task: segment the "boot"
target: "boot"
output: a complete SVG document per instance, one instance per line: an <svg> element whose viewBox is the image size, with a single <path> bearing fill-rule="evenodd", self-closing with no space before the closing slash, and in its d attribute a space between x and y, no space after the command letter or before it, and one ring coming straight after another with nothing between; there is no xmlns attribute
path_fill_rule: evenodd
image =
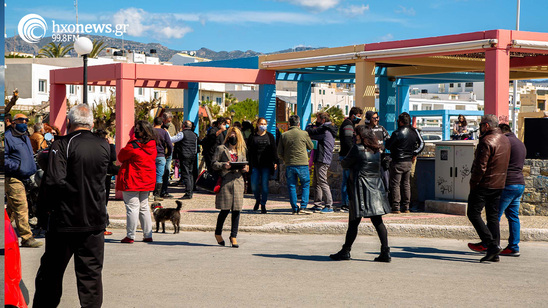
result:
<svg viewBox="0 0 548 308"><path fill-rule="evenodd" d="M163 201L164 199L160 197L161 187L162 189L162 183L156 183L153 195L154 195L154 201Z"/></svg>
<svg viewBox="0 0 548 308"><path fill-rule="evenodd" d="M261 202L257 200L254 206L253 211L257 211L259 207L260 203Z"/></svg>
<svg viewBox="0 0 548 308"><path fill-rule="evenodd" d="M374 261L379 262L391 262L390 249L388 246L384 247L381 246L381 251L379 257L375 258Z"/></svg>
<svg viewBox="0 0 548 308"><path fill-rule="evenodd" d="M266 206L265 204L261 204L261 212L262 214L266 214L267 213Z"/></svg>
<svg viewBox="0 0 548 308"><path fill-rule="evenodd" d="M343 246L341 250L335 254L331 254L329 257L333 260L338 261L347 260L351 260L350 249L346 248Z"/></svg>

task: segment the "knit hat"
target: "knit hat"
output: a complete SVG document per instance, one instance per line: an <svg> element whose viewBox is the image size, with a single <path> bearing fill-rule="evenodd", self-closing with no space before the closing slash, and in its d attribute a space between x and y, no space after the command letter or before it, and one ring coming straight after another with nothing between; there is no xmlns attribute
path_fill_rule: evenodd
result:
<svg viewBox="0 0 548 308"><path fill-rule="evenodd" d="M369 124L371 120L371 119L374 115L377 112L371 111L367 111L365 117L365 123Z"/></svg>

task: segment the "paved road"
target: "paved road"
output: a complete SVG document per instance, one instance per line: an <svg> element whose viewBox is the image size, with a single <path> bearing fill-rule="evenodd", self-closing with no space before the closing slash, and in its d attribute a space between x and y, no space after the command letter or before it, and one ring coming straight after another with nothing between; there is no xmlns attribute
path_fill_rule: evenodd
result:
<svg viewBox="0 0 548 308"><path fill-rule="evenodd" d="M359 237L352 253L354 261L330 262L328 255L339 250L343 240L341 235L317 235L241 234L238 238L241 245L239 249L217 246L211 232L183 232L179 234L154 234L154 243L137 242L132 245L118 243L124 235L123 230L114 230L114 235L107 240L104 273L105 307L273 307L412 306L473 306L506 307L514 306L545 307L548 300L548 242L527 242L522 244L522 256L518 258L504 257L500 263L482 264L478 262L481 255L468 251L464 241L447 239L390 238L393 260L389 265L372 262L379 249L378 238L370 236ZM22 249L23 277L32 296L34 289L33 281L43 249L28 249ZM78 307L75 279L71 261L65 276L63 301L60 307Z"/></svg>

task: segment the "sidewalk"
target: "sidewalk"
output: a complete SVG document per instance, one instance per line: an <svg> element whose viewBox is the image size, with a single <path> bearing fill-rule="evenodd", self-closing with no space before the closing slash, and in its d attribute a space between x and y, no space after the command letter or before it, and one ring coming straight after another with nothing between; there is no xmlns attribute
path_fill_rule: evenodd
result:
<svg viewBox="0 0 548 308"><path fill-rule="evenodd" d="M252 194L245 194L244 199L244 205L240 221L240 231L245 232L278 233L335 234L345 234L348 220L348 213L335 212L328 214L315 213L308 215L292 215L288 199L280 195L271 195L267 204L268 215L252 211L255 201ZM465 239L478 240L478 236L466 216L460 216L444 214L424 213L390 214L383 216L386 225L390 236L410 237ZM215 208L215 195L198 191L191 200L182 200L183 204L181 220L181 231L214 231L218 212ZM521 241L548 241L548 216L520 216L521 222ZM123 201L109 200L108 209L110 219L110 228L125 229L126 223L125 207ZM181 187L177 186L170 186L169 191L175 198L163 200L162 206L167 208L176 207L175 200L183 195ZM377 235L369 219L364 219L360 227L360 234ZM507 239L508 233L508 223L504 216L501 221L501 240ZM166 222L166 232L172 232L173 228L171 222ZM230 227L230 222L224 228ZM111 197L115 194L112 190Z"/></svg>

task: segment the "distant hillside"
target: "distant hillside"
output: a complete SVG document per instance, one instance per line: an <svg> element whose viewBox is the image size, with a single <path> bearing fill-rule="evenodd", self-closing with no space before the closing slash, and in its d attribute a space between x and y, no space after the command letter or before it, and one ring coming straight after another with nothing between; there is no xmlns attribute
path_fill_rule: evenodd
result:
<svg viewBox="0 0 548 308"><path fill-rule="evenodd" d="M151 49L155 49L161 61L167 61L175 54L181 51L170 49L158 43L148 43L148 44L127 40L123 40L120 38L116 38L101 36L89 35L90 39L96 39L104 41L108 47L112 47L121 48L123 46L126 50L141 51L149 53ZM19 36L5 38L5 49L6 53L13 51L37 55L40 49L52 41L52 37L46 37L36 44L29 44L20 39ZM207 48L203 47L196 51L196 56L213 60L223 60L257 56L265 53L257 52L252 50L242 51L238 50L230 51L221 51L217 52ZM272 54L317 49L308 47L299 47L292 49L287 49L275 52ZM71 55L76 56L76 53L72 50Z"/></svg>

